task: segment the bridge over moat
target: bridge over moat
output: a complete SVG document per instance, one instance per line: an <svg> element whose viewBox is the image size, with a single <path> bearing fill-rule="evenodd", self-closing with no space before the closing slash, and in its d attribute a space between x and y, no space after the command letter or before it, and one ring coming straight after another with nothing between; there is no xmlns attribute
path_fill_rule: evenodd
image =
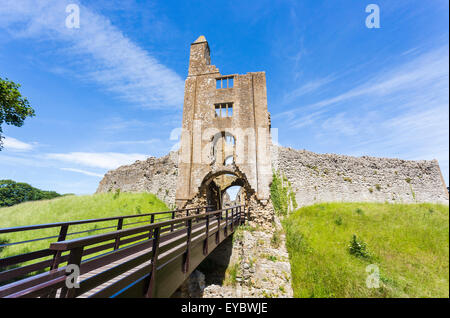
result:
<svg viewBox="0 0 450 318"><path fill-rule="evenodd" d="M0 259L0 268L7 269L0 272L0 297L11 298L33 298L114 297L170 297L198 265L245 221L247 212L244 206L237 206L226 209L211 211L211 207L194 208L164 212L108 218L0 229L0 234L29 231L52 228L59 228L58 242L50 243L48 248L6 258ZM111 232L69 240L67 237L81 232L69 232L69 227L82 224L100 224L117 220L117 228ZM68 281L74 283L71 277L74 264L79 271L78 286L67 285ZM137 217L145 217L149 220L125 223ZM55 239L56 237L35 238L31 241ZM30 243L30 240L5 244L9 245ZM103 226L86 232L96 231L112 228ZM141 223L151 223L143 226L135 226ZM132 225L136 227L123 229Z"/></svg>

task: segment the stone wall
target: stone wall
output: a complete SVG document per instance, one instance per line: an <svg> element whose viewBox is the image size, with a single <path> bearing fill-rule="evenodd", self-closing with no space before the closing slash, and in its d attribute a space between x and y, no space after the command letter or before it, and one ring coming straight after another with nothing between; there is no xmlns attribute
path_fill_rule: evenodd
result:
<svg viewBox="0 0 450 318"><path fill-rule="evenodd" d="M368 157L356 157L332 154L318 154L304 150L298 150L273 145L272 152L272 160L273 168L282 171L291 183L299 206L303 206L325 201L348 201L407 203L429 202L449 204L449 198L437 160L425 160L415 161L395 159Z"/></svg>
<svg viewBox="0 0 450 318"><path fill-rule="evenodd" d="M369 157L355 157L332 154L317 154L309 151L275 146L272 149L272 160L273 168L282 171L291 183L296 195L297 202L300 206L329 201L351 201L403 203L428 202L449 204L448 193L445 187L438 163L434 160L430 161L425 160L415 161ZM120 167L107 173L100 183L97 192L115 191L117 189L127 192L148 192L153 193L170 206L174 206L178 169L178 152L173 152L161 158L151 157L144 161L137 161L133 164Z"/></svg>
<svg viewBox="0 0 450 318"><path fill-rule="evenodd" d="M102 192L115 191L119 189L124 192L149 192L156 195L170 207L173 207L175 203L175 196L178 171L178 152L172 152L167 155L159 158L151 157L143 161L137 161L130 165L122 166L114 170L107 172L101 181L96 192L98 193Z"/></svg>

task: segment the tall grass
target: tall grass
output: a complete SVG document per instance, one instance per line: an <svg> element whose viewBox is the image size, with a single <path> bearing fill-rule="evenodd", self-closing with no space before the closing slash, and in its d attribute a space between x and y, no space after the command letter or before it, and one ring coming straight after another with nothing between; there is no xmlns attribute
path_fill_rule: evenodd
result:
<svg viewBox="0 0 450 318"><path fill-rule="evenodd" d="M167 206L153 194L145 193L103 193L92 195L78 196L72 195L48 200L27 202L10 207L0 208L0 228L69 221L110 217L128 215L144 214L153 212L168 211ZM50 228L48 229L36 230L0 235L0 241L11 243L21 241L29 240L41 237L57 236L60 228ZM6 257L40 249L48 248L49 244L57 240L52 239L5 247L0 254L0 258ZM99 234L114 230L115 228L95 231L95 229L117 225L117 220L104 222L70 226L69 233L92 230L86 233L68 236L67 239ZM128 228L126 224L142 221L149 221L149 216L130 219L124 222L124 228ZM131 226L140 226L144 224L130 225Z"/></svg>
<svg viewBox="0 0 450 318"><path fill-rule="evenodd" d="M422 204L336 203L310 205L299 209L283 222L287 239L286 243L290 258L293 280L294 297L449 297L449 207L444 205ZM365 271L371 263L379 267L379 288L367 288L366 281L370 273ZM355 245L363 247L364 254L354 252Z"/></svg>

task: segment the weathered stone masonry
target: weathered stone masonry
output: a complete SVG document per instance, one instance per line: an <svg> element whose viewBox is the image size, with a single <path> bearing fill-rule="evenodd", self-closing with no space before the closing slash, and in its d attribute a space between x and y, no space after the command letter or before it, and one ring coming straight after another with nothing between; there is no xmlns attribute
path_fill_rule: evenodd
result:
<svg viewBox="0 0 450 318"><path fill-rule="evenodd" d="M151 157L144 161L137 161L130 165L122 166L105 174L98 187L97 193L113 191L119 189L124 192L148 192L156 195L170 207L175 206L175 197L178 169L178 152L172 152L165 156L160 158Z"/></svg>
<svg viewBox="0 0 450 318"><path fill-rule="evenodd" d="M297 203L301 206L309 205L320 202L338 201L359 202L419 203L426 202L449 204L449 197L437 160L427 160L413 161L389 158L357 157L333 154L318 154L308 151L274 146L272 153L273 168L282 171L291 183L296 196Z"/></svg>
<svg viewBox="0 0 450 318"><path fill-rule="evenodd" d="M333 154L319 154L304 150L273 146L272 161L273 168L282 171L291 183L299 206L303 206L321 202L340 201L355 202L359 201L366 202L416 203L427 202L449 204L448 193L442 178L438 162L434 160L413 161L389 158L357 157ZM149 192L154 193L169 205L174 205L178 170L178 160L177 152L173 152L168 155L160 158L152 157L144 161L138 161L132 165L124 166L108 172L100 183L97 192L114 191L118 189L131 192Z"/></svg>
<svg viewBox="0 0 450 318"><path fill-rule="evenodd" d="M270 115L267 110L266 81L264 72L255 72L244 74L221 75L217 67L211 64L209 44L202 35L191 46L188 76L185 85L185 96L183 112L183 130L180 150L161 158L151 158L108 172L100 183L97 192L120 190L134 192L151 192L171 206L183 206L209 203L211 189L218 188L222 190L233 183L243 186L247 205L251 206L255 217L271 222L273 211L269 200L272 169L282 171L291 183L299 206L328 201L354 201L402 203L427 202L448 204L449 196L437 161L420 161L367 157L355 157L332 154L320 154L272 145L270 134ZM236 138L236 132L251 128L256 134L255 138ZM229 178L231 174L236 180L225 181L215 183L212 179ZM230 147L225 140L230 137L235 138L235 144ZM225 88L220 84L221 79L227 83ZM225 116L215 114L225 110ZM226 160L232 158L232 164L226 164Z"/></svg>

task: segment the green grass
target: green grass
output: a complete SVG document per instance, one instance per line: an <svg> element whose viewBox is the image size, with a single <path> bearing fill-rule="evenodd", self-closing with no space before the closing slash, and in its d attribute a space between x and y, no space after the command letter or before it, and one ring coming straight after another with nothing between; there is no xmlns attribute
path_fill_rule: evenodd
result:
<svg viewBox="0 0 450 318"><path fill-rule="evenodd" d="M49 200L26 202L10 207L0 208L0 228L69 221L111 217L125 215L143 214L168 210L167 206L153 194L145 193L104 193L92 195L78 196L72 195ZM38 238L58 235L60 228L53 228L0 235L0 242L8 239L10 243ZM5 247L0 254L1 258L46 248L57 239L47 240ZM117 220L98 223L94 223L69 227L69 233L117 225ZM109 229L68 236L67 240L83 236L99 234L115 230ZM146 220L150 220L149 216L125 220L124 224ZM123 228L146 225L142 223Z"/></svg>
<svg viewBox="0 0 450 318"><path fill-rule="evenodd" d="M445 205L421 204L336 203L310 205L300 209L283 221L287 239L286 243L290 259L292 273L294 297L449 297L449 207ZM367 288L366 283L369 273L365 270L370 263L379 267L380 288ZM364 244L368 255L362 257L357 253L351 254L349 249L353 235Z"/></svg>

